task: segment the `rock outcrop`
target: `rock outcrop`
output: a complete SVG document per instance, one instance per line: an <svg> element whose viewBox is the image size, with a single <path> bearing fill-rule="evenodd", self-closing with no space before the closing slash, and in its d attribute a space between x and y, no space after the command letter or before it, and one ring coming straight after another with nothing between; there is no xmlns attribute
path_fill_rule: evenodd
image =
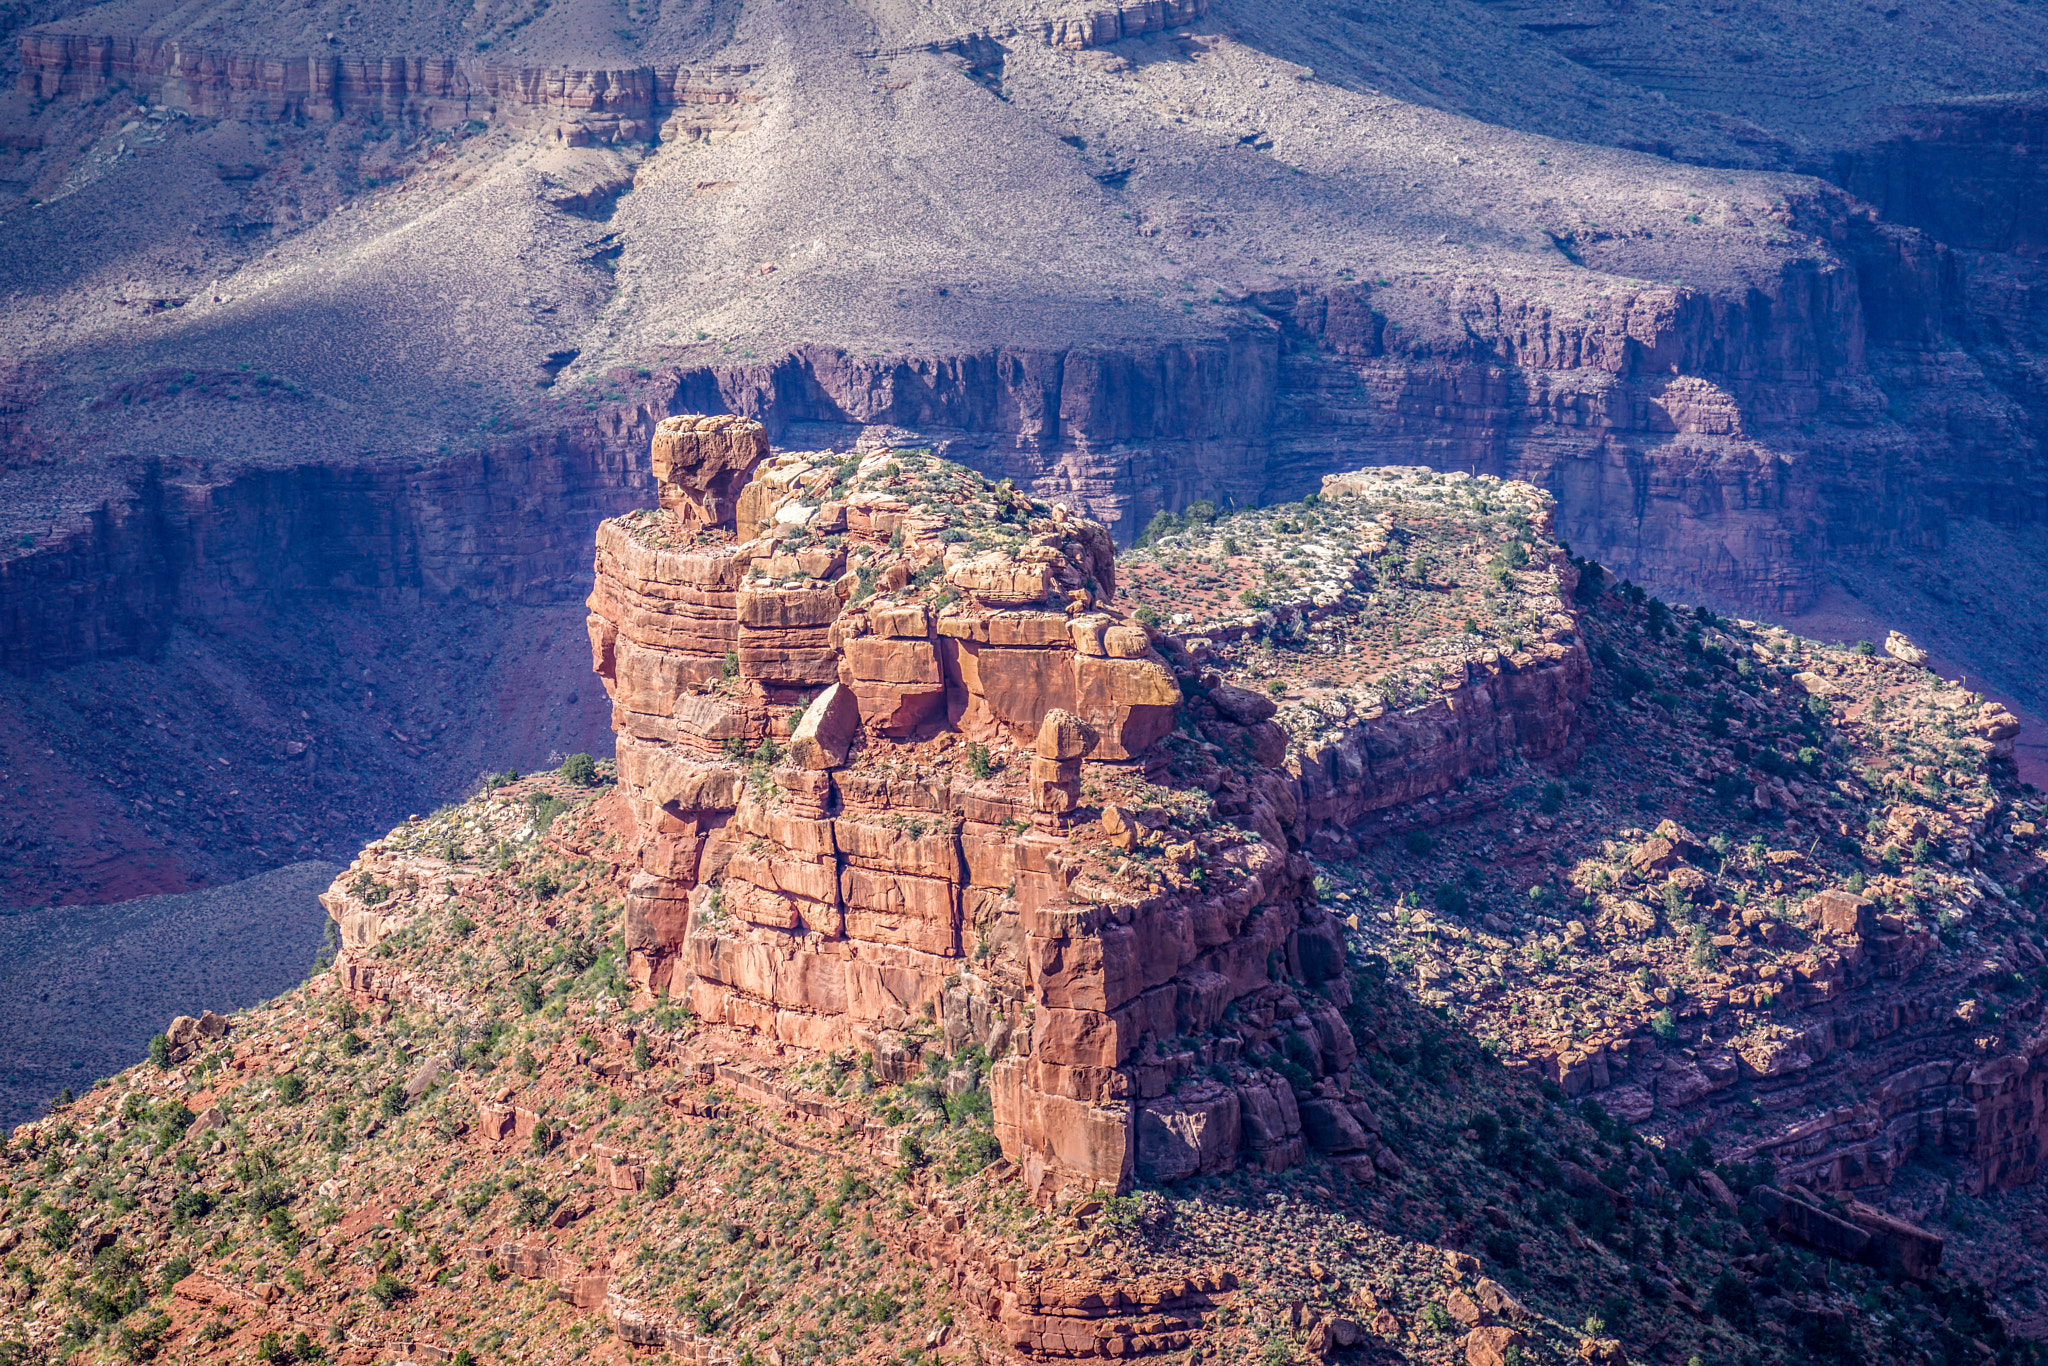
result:
<svg viewBox="0 0 2048 1366"><path fill-rule="evenodd" d="M1285 846L1176 812L1145 830L1142 861L1127 861L1094 815L1109 787L1147 788L1169 768L1158 745L1180 714L1181 686L1145 628L1115 610L1114 546L1100 525L916 452L766 456L760 427L723 418L668 418L655 433L663 508L603 525L590 624L594 663L614 698L621 783L641 870L628 895L626 930L634 979L650 997L686 1000L700 1016L811 1050L871 1053L881 1074L901 1076L928 1046L981 1046L993 1058L997 1134L1040 1197L1070 1187L1118 1189L1139 1171L1228 1170L1243 1160L1283 1166L1303 1150L1292 1090L1258 1071L1244 1036L1216 1032L1226 1012L1269 1000L1284 1007L1269 1033L1307 1039L1311 1073L1342 1076L1354 1051L1337 1007L1343 1002L1342 950L1308 887L1308 863ZM692 493L751 474L734 499ZM1301 982L1309 998L1276 986L1276 977Z"/></svg>

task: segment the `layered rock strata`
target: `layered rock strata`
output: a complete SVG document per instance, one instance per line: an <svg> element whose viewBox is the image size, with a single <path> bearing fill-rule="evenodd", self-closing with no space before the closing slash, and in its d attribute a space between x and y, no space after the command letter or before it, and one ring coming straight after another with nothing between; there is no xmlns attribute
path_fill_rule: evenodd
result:
<svg viewBox="0 0 2048 1366"><path fill-rule="evenodd" d="M1114 606L1119 574L1103 527L915 451L767 456L760 427L732 418L670 418L655 434L662 507L603 525L589 622L595 667L612 693L627 836L638 857L624 925L634 979L649 997L686 1000L700 1016L810 1050L856 1049L899 1077L927 1045L982 1047L992 1058L997 1133L1034 1193L1295 1162L1319 1126L1350 1136L1370 1169L1373 1146L1344 1098L1351 1059L1341 938L1315 900L1300 844L1309 824L1343 820L1369 804L1362 780L1334 799L1290 771L1255 764L1231 773L1183 734L1183 687L1204 691L1199 664ZM1489 762L1519 742L1513 725L1489 721L1477 750L1446 767Z"/></svg>
<svg viewBox="0 0 2048 1366"><path fill-rule="evenodd" d="M1285 827L1270 833L1323 856L1346 855L1394 825L1430 826L1456 817L1427 804L1514 760L1566 764L1586 742L1580 709L1591 687L1591 661L1579 635L1574 597L1581 571L1554 540L1555 500L1530 486L1412 466L1328 476L1312 502L1213 522L1208 513L1156 523L1157 540L1121 563L1133 604L1175 631L1196 679L1187 714L1218 761L1246 769L1261 763L1286 775L1291 799Z"/></svg>
<svg viewBox="0 0 2048 1366"><path fill-rule="evenodd" d="M449 57L274 56L209 48L175 39L38 31L19 37L20 87L42 99L95 95L118 84L190 115L266 122L329 121L353 114L404 118L440 128L478 119L549 134L569 144L649 140L660 134L705 137L748 131L758 120L748 65L716 65L698 69L675 65L609 69L535 68Z"/></svg>
<svg viewBox="0 0 2048 1366"><path fill-rule="evenodd" d="M131 89L190 115L264 122L329 121L351 114L403 118L441 129L478 118L549 135L569 145L677 139L715 141L759 126L754 63L619 67L524 66L452 56L281 55L217 48L170 38L62 31L54 28L27 32L18 37L19 88L44 100L96 96L111 88ZM1000 33L977 32L863 54L871 58L915 51L976 53L1003 38L1020 36L1064 49L1088 49L1191 22L1208 13L1208 0L1144 0L1016 19Z"/></svg>

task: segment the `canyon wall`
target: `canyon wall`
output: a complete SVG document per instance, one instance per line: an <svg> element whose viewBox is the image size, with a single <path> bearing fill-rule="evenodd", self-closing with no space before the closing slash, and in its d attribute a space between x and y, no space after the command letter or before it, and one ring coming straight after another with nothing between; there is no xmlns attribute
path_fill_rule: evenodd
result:
<svg viewBox="0 0 2048 1366"><path fill-rule="evenodd" d="M676 405L757 415L777 430L796 422L899 426L944 443L948 455L1078 504L1128 540L1153 514L1204 497L1238 507L1300 497L1328 473L1369 464L1417 464L1525 480L1558 497L1561 535L1575 548L1629 575L1716 599L1793 612L1811 603L1830 557L1849 551L1938 548L1954 515L2025 521L2048 515L2048 480L2033 433L2043 402L2023 360L2039 345L2026 282L1830 202L1807 212L1816 230L1845 243L1841 259L1799 262L1767 287L1732 296L1667 286L1621 291L1591 302L1519 296L1486 279L1453 280L1445 293L1416 286L1279 289L1246 298L1248 323L1210 341L870 358L804 346L772 365L686 371Z"/></svg>
<svg viewBox="0 0 2048 1366"><path fill-rule="evenodd" d="M478 119L545 131L572 143L652 140L668 116L682 110L685 124L706 131L741 131L754 125L748 65L695 68L673 65L610 69L532 68L454 57L270 56L208 48L178 40L36 31L19 37L20 87L42 99L93 95L117 85L192 115L263 122L328 121L349 115L401 118L440 128Z"/></svg>
<svg viewBox="0 0 2048 1366"><path fill-rule="evenodd" d="M2048 171L2040 163L2048 146L2048 103L2035 93L1960 102L1904 106L1886 110L1873 120L1884 132L1861 146L1835 152L1826 164L1812 169L1875 206L1884 219L1918 228L1955 247L2038 258L2047 242L2039 210L2048 199Z"/></svg>
<svg viewBox="0 0 2048 1366"><path fill-rule="evenodd" d="M251 470L217 477L143 465L129 490L26 552L0 559L0 668L25 674L113 655L149 654L177 620L224 622L270 618L308 600L348 605L399 621L435 599L535 603L573 601L586 577L586 537L599 520L643 500L649 483L637 442L615 440L594 424L579 431L544 433L429 465L309 463L286 470Z"/></svg>
<svg viewBox="0 0 2048 1366"><path fill-rule="evenodd" d="M1424 284L1278 287L1244 298L1238 321L1210 338L861 355L828 345L800 345L778 359L658 370L638 408L400 474L315 462L290 479L139 472L85 524L0 561L1 665L14 670L129 650L192 597L160 590L257 524L302 528L311 538L215 576L201 598L338 582L496 593L546 581L598 513L622 509L639 479L632 449L666 411L727 411L843 445L876 426L1088 512L1127 544L1156 512L1204 498L1239 507L1301 497L1332 471L1372 464L1418 464L1526 480L1558 497L1560 534L1577 551L1669 591L1786 612L1809 605L1835 556L1939 548L1955 516L2026 522L2048 517L2048 478L2034 433L2047 400L2029 359L2044 347L2031 264L1957 251L1824 197L1787 205L1785 218L1840 247L1743 294L1646 285L1600 298L1547 298L1479 278ZM500 504L508 487L559 519L563 526L507 533ZM350 533L330 538L292 509L326 505ZM385 522L381 506L400 482L399 507L438 507ZM1577 247L1593 262L1606 247L1590 239Z"/></svg>
<svg viewBox="0 0 2048 1366"><path fill-rule="evenodd" d="M37 29L18 37L19 88L43 100L94 95L117 86L192 115L264 122L327 121L350 115L401 118L440 128L480 119L545 132L573 144L719 135L750 130L758 120L754 64L659 64L624 67L519 66L476 57L330 54L263 54L209 47L180 40ZM1208 13L1208 0L1139 0L1138 4L1094 6L1016 20L999 34L975 32L863 55L873 58L908 51L980 52L1004 38L1022 37L1065 49L1091 48L1190 22Z"/></svg>

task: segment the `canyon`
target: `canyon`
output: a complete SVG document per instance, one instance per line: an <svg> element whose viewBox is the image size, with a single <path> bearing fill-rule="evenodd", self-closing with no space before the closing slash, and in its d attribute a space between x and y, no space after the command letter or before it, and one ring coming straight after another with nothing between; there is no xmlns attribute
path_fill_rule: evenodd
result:
<svg viewBox="0 0 2048 1366"><path fill-rule="evenodd" d="M427 7L317 0L298 10L28 0L0 25L0 783L0 902L21 945L59 924L127 923L187 891L242 914L329 859L334 965L263 1005L214 1016L297 979L305 949L282 910L218 1000L167 1003L216 952L196 927L79 1059L133 1056L137 1011L179 1010L155 1053L13 1132L0 1354L471 1360L664 1353L696 1363L1177 1355L1192 1361L2034 1359L2047 1332L2041 797L2033 788L2048 592L2037 266L2040 21L2017 4L1844 14L1528 4L1319 10L1268 0L904 11L861 3ZM29 1057L11 1104L64 1079Z"/></svg>
<svg viewBox="0 0 2048 1366"><path fill-rule="evenodd" d="M2013 716L1927 673L1903 637L1882 658L1659 602L1556 543L1556 500L1533 486L1409 465L1333 475L1306 501L1158 526L1122 556L1103 525L919 448L778 453L759 422L689 414L662 419L650 440L657 504L600 525L586 651L611 700L619 759L513 778L371 842L321 897L340 940L332 969L258 1009L171 1022L161 1055L13 1133L5 1153L44 1244L0 1328L26 1345L128 1341L56 1309L97 1285L130 1336L190 1360L323 1342L340 1358L558 1353L598 1324L605 1344L714 1362L767 1342L788 1356L922 1347L940 1359L1274 1354L1477 1361L1506 1347L1591 1360L1680 1359L1700 1346L1796 1356L1817 1322L1879 1351L1964 1331L2024 1360L2038 1260L1923 1196L1932 1180L1957 1203L2029 1191L2039 1150L2039 811L2012 779ZM1849 1327L1850 1293L1887 1305L1889 1326ZM67 1279L73 1238L100 1260Z"/></svg>

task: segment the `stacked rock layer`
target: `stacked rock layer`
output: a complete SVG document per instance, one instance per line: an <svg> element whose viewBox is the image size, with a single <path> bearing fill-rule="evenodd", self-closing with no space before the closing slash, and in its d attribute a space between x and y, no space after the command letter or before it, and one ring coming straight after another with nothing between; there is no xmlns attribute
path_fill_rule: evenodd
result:
<svg viewBox="0 0 2048 1366"><path fill-rule="evenodd" d="M1246 772L1224 772L1214 743L1177 731L1184 696L1214 692L1183 648L1117 610L1114 544L1100 525L917 451L770 455L761 427L736 417L674 417L653 438L662 507L603 524L589 622L595 667L612 695L621 784L637 865L625 918L634 980L648 996L685 1001L702 1017L809 1050L858 1050L899 1078L929 1044L946 1054L977 1044L993 1058L997 1134L1035 1196L1297 1160L1305 1145L1301 1072L1312 1085L1307 1125L1347 1137L1369 1167L1373 1145L1345 1093L1356 1047L1340 1012L1348 999L1341 934L1315 899L1295 775L1250 720Z"/></svg>

